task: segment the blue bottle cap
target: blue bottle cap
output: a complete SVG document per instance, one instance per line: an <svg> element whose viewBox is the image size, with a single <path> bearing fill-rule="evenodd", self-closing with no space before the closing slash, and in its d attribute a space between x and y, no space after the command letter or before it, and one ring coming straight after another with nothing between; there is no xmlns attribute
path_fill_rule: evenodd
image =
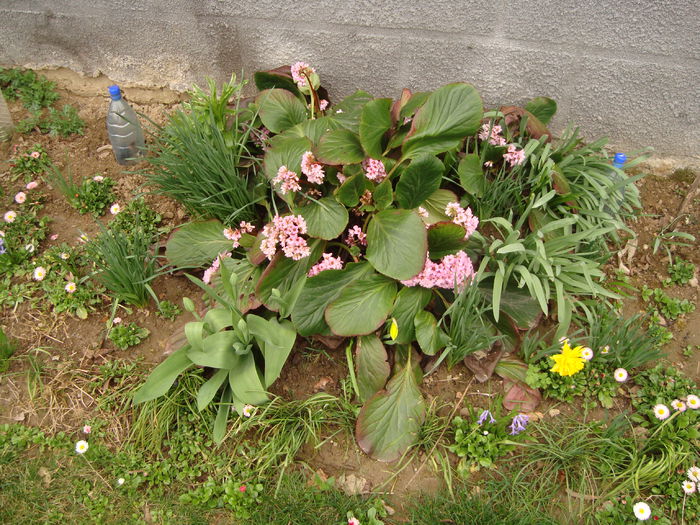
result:
<svg viewBox="0 0 700 525"><path fill-rule="evenodd" d="M121 91L118 85L112 85L108 87L108 90L112 100L119 100L122 98L121 95Z"/></svg>
<svg viewBox="0 0 700 525"><path fill-rule="evenodd" d="M626 155L623 153L616 153L614 157L613 164L614 167L620 168L623 166L627 159Z"/></svg>

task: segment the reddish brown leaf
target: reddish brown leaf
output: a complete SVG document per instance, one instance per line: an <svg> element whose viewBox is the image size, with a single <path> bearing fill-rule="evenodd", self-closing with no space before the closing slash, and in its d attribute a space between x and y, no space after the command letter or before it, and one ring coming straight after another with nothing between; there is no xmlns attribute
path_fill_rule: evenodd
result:
<svg viewBox="0 0 700 525"><path fill-rule="evenodd" d="M544 124L531 113L523 108L515 106L503 106L499 109L504 115L506 124L510 129L512 133L517 134L522 118L527 117L526 129L529 135L536 139L538 139L547 134L547 142L551 141L552 137L550 132Z"/></svg>
<svg viewBox="0 0 700 525"><path fill-rule="evenodd" d="M523 383L518 382L513 384L507 392L503 400L503 406L508 410L517 410L521 412L532 412L538 406L541 401L541 397L539 390L531 388Z"/></svg>

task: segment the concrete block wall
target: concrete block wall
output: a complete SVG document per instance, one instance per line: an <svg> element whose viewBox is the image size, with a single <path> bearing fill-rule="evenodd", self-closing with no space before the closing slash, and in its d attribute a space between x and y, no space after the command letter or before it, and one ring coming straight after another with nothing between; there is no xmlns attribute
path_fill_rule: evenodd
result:
<svg viewBox="0 0 700 525"><path fill-rule="evenodd" d="M700 141L700 18L697 0L464 0L347 0L341 3L330 0L62 0L1 0L0 5L0 64L38 68L67 67L90 76L103 73L113 80L127 84L163 86L184 90L208 76L223 80L233 72L247 74L300 60L314 64L335 101L359 88L377 95L397 97L402 87L424 91L452 81L471 81L479 90L488 106L522 103L540 94L556 99L560 109L551 127L560 132L569 121L580 125L586 137L609 136L616 148L629 150L652 145L659 154L697 158Z"/></svg>

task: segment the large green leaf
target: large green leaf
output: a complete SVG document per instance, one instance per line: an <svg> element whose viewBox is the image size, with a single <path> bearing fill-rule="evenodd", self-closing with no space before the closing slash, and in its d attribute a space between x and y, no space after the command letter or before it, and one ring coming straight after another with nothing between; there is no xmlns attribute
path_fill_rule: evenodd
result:
<svg viewBox="0 0 700 525"><path fill-rule="evenodd" d="M304 104L293 94L285 89L275 89L263 90L256 99L259 109L259 117L265 126L274 133L280 133L307 119L307 110Z"/></svg>
<svg viewBox="0 0 700 525"><path fill-rule="evenodd" d="M425 103L416 114L412 124L411 130L404 143L402 151L404 156L414 158L422 154L437 154L457 147L462 139L473 134L478 130L483 114L483 106L480 96L474 87L465 83L454 83L441 87L431 94Z"/></svg>
<svg viewBox="0 0 700 525"><path fill-rule="evenodd" d="M306 222L309 236L327 240L331 240L342 234L348 222L349 217L346 207L339 203L334 199L330 197L326 197L313 201L296 211L303 216Z"/></svg>
<svg viewBox="0 0 700 525"><path fill-rule="evenodd" d="M296 300L294 293L302 291L299 285L305 280L310 267L321 257L324 244L322 240L315 240L309 244L311 252L310 256L296 261L290 258L285 257L282 251L278 252L262 274L256 288L256 296L269 310L278 311L279 306L272 297L273 289L277 289L285 300L291 301L287 308L292 309Z"/></svg>
<svg viewBox="0 0 700 525"><path fill-rule="evenodd" d="M425 219L428 224L433 224L442 221L448 221L452 220L445 214L446 206L451 202L459 202L458 198L452 191L444 189L440 189L435 192L427 199L423 202L422 206L428 213L427 219Z"/></svg>
<svg viewBox="0 0 700 525"><path fill-rule="evenodd" d="M378 159L383 156L384 148L384 137L386 133L392 126L391 114L390 113L392 100L388 98L382 98L369 101L363 108L360 120L359 131L360 141L367 155L372 158Z"/></svg>
<svg viewBox="0 0 700 525"><path fill-rule="evenodd" d="M409 209L415 208L419 206L437 190L439 189L444 169L443 163L436 157L432 155L421 155L413 160L401 176L396 187L396 198L399 204L402 208Z"/></svg>
<svg viewBox="0 0 700 525"><path fill-rule="evenodd" d="M476 197L482 197L486 188L486 179L482 170L480 157L476 154L467 154L460 162L458 166L458 173L461 186L466 192Z"/></svg>
<svg viewBox="0 0 700 525"><path fill-rule="evenodd" d="M290 322L286 321L279 322L274 318L267 320L261 317L251 314L246 319L250 332L256 339L263 355L265 363L264 369L265 386L269 387L279 376L296 340L296 331Z"/></svg>
<svg viewBox="0 0 700 525"><path fill-rule="evenodd" d="M367 231L367 258L380 273L399 280L407 280L417 275L423 269L427 251L427 235L424 223L414 211L398 209L388 209L378 213L370 220Z"/></svg>
<svg viewBox="0 0 700 525"><path fill-rule="evenodd" d="M453 254L465 248L466 244L465 237L466 231L464 227L451 222L439 222L430 226L428 230L428 248L431 259L438 260L446 255Z"/></svg>
<svg viewBox="0 0 700 525"><path fill-rule="evenodd" d="M444 348L447 341L447 336L441 328L437 326L437 321L431 312L421 311L416 316L414 322L416 334L416 338L421 349L426 355L435 355L440 349Z"/></svg>
<svg viewBox="0 0 700 525"><path fill-rule="evenodd" d="M399 344L407 344L413 341L415 337L414 319L417 314L425 308L432 296L432 292L428 289L417 286L415 287L405 287L400 290L397 296L391 316L396 319L398 327L398 335L395 341Z"/></svg>
<svg viewBox="0 0 700 525"><path fill-rule="evenodd" d="M269 146L265 153L263 165L265 176L269 179L275 178L281 166L283 166L299 175L301 174L301 159L305 152L311 150L312 146L311 142L308 138L287 132L272 138Z"/></svg>
<svg viewBox="0 0 700 525"><path fill-rule="evenodd" d="M333 119L344 128L358 134L359 132L360 119L364 105L375 98L365 91L359 90L333 106L331 113Z"/></svg>
<svg viewBox="0 0 700 525"><path fill-rule="evenodd" d="M169 263L178 268L189 267L199 267L211 264L218 254L232 250L232 242L224 237L223 233L224 227L222 223L216 220L188 223L176 229L167 241L165 255Z"/></svg>
<svg viewBox="0 0 700 525"><path fill-rule="evenodd" d="M518 329L525 330L532 328L536 325L540 315L540 309L536 300L530 295L526 289L522 289L510 285L501 289L500 311L509 316L513 321ZM494 283L492 278L482 280L479 284L479 291L490 304L492 301L493 289Z"/></svg>
<svg viewBox="0 0 700 525"><path fill-rule="evenodd" d="M363 451L375 459L386 462L393 461L401 457L405 451L417 442L420 428L425 418L425 404L412 369L410 360L388 383L386 389L375 394L360 410L356 426L356 439Z"/></svg>
<svg viewBox="0 0 700 525"><path fill-rule="evenodd" d="M366 335L378 329L385 321L392 308L396 294L396 281L375 273L354 281L347 285L341 292L337 298L330 303L325 312L325 320L332 331L335 335L346 336Z"/></svg>
<svg viewBox="0 0 700 525"><path fill-rule="evenodd" d="M371 187L370 181L362 174L356 174L347 178L339 188L335 192L336 199L341 203L348 207L355 207L359 202L359 200L367 188Z"/></svg>
<svg viewBox="0 0 700 525"><path fill-rule="evenodd" d="M244 403L254 405L260 405L266 403L268 399L265 386L263 384L252 353L249 353L241 356L237 356L238 360L235 367L231 369L229 376L229 384L235 397L239 399Z"/></svg>
<svg viewBox="0 0 700 525"><path fill-rule="evenodd" d="M349 263L343 270L326 270L307 280L303 289L295 304L292 314L292 320L299 334L305 336L328 333L328 327L323 316L327 306L338 297L345 286L358 278L369 275L374 270L369 263Z"/></svg>
<svg viewBox="0 0 700 525"><path fill-rule="evenodd" d="M375 334L357 337L355 362L357 370L357 378L360 400L364 403L373 395L384 387L390 374L390 368L387 353L385 347L377 336Z"/></svg>
<svg viewBox="0 0 700 525"><path fill-rule="evenodd" d="M195 364L199 366L223 369L230 369L237 365L236 355L232 344L236 341L236 337L233 331L223 331L211 335L203 339L202 344L202 350L198 350L193 347L188 350L187 355L190 360Z"/></svg>
<svg viewBox="0 0 700 525"><path fill-rule="evenodd" d="M331 130L339 129L342 126L329 116L319 117L320 118L306 120L297 126L306 137L316 146L317 146L323 134Z"/></svg>
<svg viewBox="0 0 700 525"><path fill-rule="evenodd" d="M525 106L524 109L528 111L538 119L541 123L545 125L549 123L551 119L557 111L557 103L553 99L546 97L536 97L528 102Z"/></svg>
<svg viewBox="0 0 700 525"><path fill-rule="evenodd" d="M185 347L173 352L168 358L155 368L147 379L134 395L134 402L138 404L155 399L163 395L168 391L179 375L193 365L187 356Z"/></svg>
<svg viewBox="0 0 700 525"><path fill-rule="evenodd" d="M345 129L335 129L327 132L322 136L316 149L316 157L318 161L327 164L337 165L342 164L352 164L361 162L364 158L364 152L360 143L359 137L354 133Z"/></svg>
<svg viewBox="0 0 700 525"><path fill-rule="evenodd" d="M201 386L196 398L198 410L202 411L208 406L227 379L230 371L225 369L220 369L208 380Z"/></svg>
<svg viewBox="0 0 700 525"><path fill-rule="evenodd" d="M291 71L289 66L282 66L282 67L267 71L261 71L254 73L253 78L258 91L261 91L274 88L279 88L288 90L297 96L301 95L296 84L291 75Z"/></svg>

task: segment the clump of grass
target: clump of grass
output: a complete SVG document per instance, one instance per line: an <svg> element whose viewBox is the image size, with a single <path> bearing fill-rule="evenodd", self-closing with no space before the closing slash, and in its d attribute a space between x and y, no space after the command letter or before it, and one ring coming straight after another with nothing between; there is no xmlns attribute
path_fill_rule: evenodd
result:
<svg viewBox="0 0 700 525"><path fill-rule="evenodd" d="M177 111L171 115L166 126L156 128L154 144L150 148L152 169L145 170L144 175L159 193L165 194L180 202L192 213L198 216L218 219L228 224L243 220L252 220L255 216L253 206L257 199L253 188L255 172L259 160L250 153L247 146L250 136L249 118L244 117L238 106L240 99L240 84L231 85L234 79L222 89L222 94L218 96L215 92L208 97L199 96L195 104L186 111ZM222 116L221 102L225 107L231 96L235 96L235 107Z"/></svg>
<svg viewBox="0 0 700 525"><path fill-rule="evenodd" d="M7 371L9 367L9 361L12 356L16 350L16 345L4 332L3 328L0 326L0 373L3 373Z"/></svg>
<svg viewBox="0 0 700 525"><path fill-rule="evenodd" d="M157 302L158 301L149 283L159 275L157 257L151 244L152 238L148 233L138 227L128 234L124 231L103 229L99 236L88 245L87 249L93 260L97 271L96 278L102 285L114 294L117 300L139 307L146 307L151 297Z"/></svg>
<svg viewBox="0 0 700 525"><path fill-rule="evenodd" d="M54 136L67 137L73 134L83 135L85 123L79 116L77 110L72 105L64 105L60 111L54 108L49 108L46 117L39 111L34 112L30 117L19 122L16 127L17 131L21 133L29 133L33 131L37 131Z"/></svg>

